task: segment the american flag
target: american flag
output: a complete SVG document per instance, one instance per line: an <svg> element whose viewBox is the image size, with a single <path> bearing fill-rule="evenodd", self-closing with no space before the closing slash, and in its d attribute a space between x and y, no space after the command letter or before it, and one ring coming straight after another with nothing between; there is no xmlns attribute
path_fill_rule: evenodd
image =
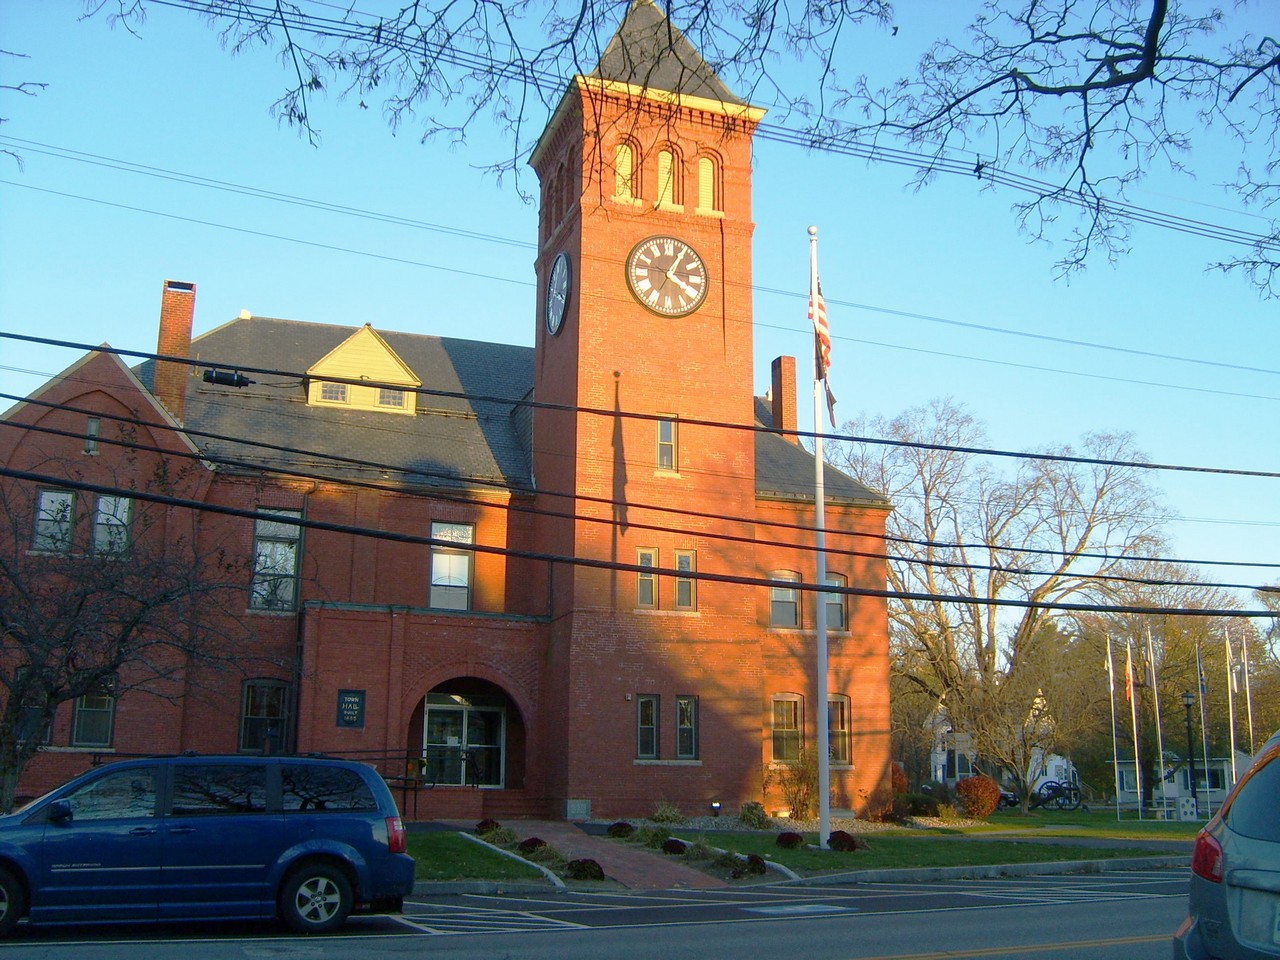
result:
<svg viewBox="0 0 1280 960"><path fill-rule="evenodd" d="M834 411L836 400L830 388L828 377L828 370L830 366L832 345L829 331L826 308L819 279L816 286L816 305L814 294L811 290L808 315L814 327L815 337L815 380L823 380L829 416L832 427L837 426Z"/></svg>
<svg viewBox="0 0 1280 960"><path fill-rule="evenodd" d="M809 307L809 318L814 325L816 358L816 379L826 380L831 358L831 342L825 303L819 279L816 291L816 309L812 292Z"/></svg>

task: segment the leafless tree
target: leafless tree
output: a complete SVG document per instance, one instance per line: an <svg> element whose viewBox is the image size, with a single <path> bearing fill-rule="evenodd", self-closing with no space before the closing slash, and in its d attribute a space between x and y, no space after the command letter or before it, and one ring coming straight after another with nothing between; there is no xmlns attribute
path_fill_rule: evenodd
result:
<svg viewBox="0 0 1280 960"><path fill-rule="evenodd" d="M926 49L913 75L898 78L849 75L841 67L862 61L849 46L860 30L883 27L896 36L893 11L887 0L805 0L796 6L770 0L669 0L661 8L738 95L771 108L773 133L794 143L875 157L877 147L912 150L921 184L946 170L1031 194L1014 209L1030 236L1071 241L1058 265L1065 274L1100 256L1115 258L1128 249L1131 224L1153 214L1127 204L1126 190L1157 168L1195 174L1198 149L1238 151L1238 177L1227 189L1268 219L1265 233L1210 228L1210 234L1247 251L1212 264L1243 275L1265 296L1280 294L1280 227L1272 214L1280 197L1280 41L1258 32L1265 0L1240 0L1228 12L1178 0L971 0L976 17L963 40L939 39ZM459 5L432 0L415 0L382 17L351 7L308 8L305 3L250 3L243 0L171 0L205 16L232 52L263 45L277 52L289 80L272 107L277 117L316 141L319 126L313 102L326 91L383 110L390 124L461 144L478 123L507 132L509 151L492 163L493 170L518 170L571 76L592 71L632 0L519 0ZM138 32L145 22L146 0L87 0L88 11ZM1184 220L1155 215L1166 227L1188 229ZM1046 179L1036 181L1018 172L1030 169Z"/></svg>
<svg viewBox="0 0 1280 960"><path fill-rule="evenodd" d="M47 84L33 81L20 81L16 83L0 83L0 93L14 93L27 96L36 96L41 91L46 88ZM0 148L0 154L8 155L16 162L21 170L22 164L22 155L16 151L8 148ZM26 59L25 55L6 50L0 49L0 59L6 58ZM0 116L0 125L7 122L8 118Z"/></svg>
<svg viewBox="0 0 1280 960"><path fill-rule="evenodd" d="M0 679L4 700L0 713L0 810L11 810L22 769L41 748L59 706L86 696L150 696L171 699L192 695L196 675L246 665L253 660L247 625L230 611L245 609L245 562L215 544L201 544L196 513L128 496L130 490L153 493L183 487L175 478L155 474L140 485L136 480L119 484L122 495L98 495L94 512L86 513L73 489L41 488L9 478L0 479ZM74 480L76 469L46 462L45 473Z"/></svg>

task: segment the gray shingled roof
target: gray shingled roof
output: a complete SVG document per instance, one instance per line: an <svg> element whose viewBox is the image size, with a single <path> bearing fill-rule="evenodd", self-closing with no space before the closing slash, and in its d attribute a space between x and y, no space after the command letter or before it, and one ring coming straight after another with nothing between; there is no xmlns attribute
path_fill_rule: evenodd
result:
<svg viewBox="0 0 1280 960"><path fill-rule="evenodd" d="M619 81L649 89L700 97L728 104L745 105L744 101L734 95L688 40L667 18L653 0L635 0L601 57L600 62L591 76L610 81Z"/></svg>
<svg viewBox="0 0 1280 960"><path fill-rule="evenodd" d="M756 470L756 492L758 496L770 496L813 501L815 496L815 459L813 453L775 433L757 432L755 448ZM889 500L827 463L824 467L824 495L828 500L869 502L888 507ZM763 397L755 397L756 424L767 427L772 427L772 416L769 403Z"/></svg>
<svg viewBox="0 0 1280 960"><path fill-rule="evenodd" d="M419 395L417 416L307 406L305 383L285 376L251 375L256 383L244 389L212 385L193 377L187 390L186 427L293 449L300 452L276 452L233 441L193 438L206 453L272 469L320 473L341 478L402 481L437 486L488 485L529 490L532 486L526 412L515 403L529 394L533 381L533 352L531 348L413 334L377 331L422 382L425 389L498 399L484 400ZM226 364L302 373L353 334L357 328L255 317L231 322L193 340L192 356ZM329 456L350 458L360 463L337 464Z"/></svg>

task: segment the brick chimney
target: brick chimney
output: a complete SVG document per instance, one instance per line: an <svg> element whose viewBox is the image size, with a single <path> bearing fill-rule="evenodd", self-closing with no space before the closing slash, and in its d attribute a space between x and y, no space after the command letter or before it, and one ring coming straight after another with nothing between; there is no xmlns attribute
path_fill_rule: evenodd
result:
<svg viewBox="0 0 1280 960"><path fill-rule="evenodd" d="M186 358L190 356L196 288L194 283L166 280L163 284L157 354ZM157 361L155 366L154 394L176 419L182 421L185 411L185 396L188 379L192 368L185 364Z"/></svg>
<svg viewBox="0 0 1280 960"><path fill-rule="evenodd" d="M772 364L772 387L771 391L772 409L772 424L775 429L794 432L797 428L796 366L796 358L789 356L783 356L775 359ZM799 444L799 438L794 433L784 434L784 438L794 443Z"/></svg>

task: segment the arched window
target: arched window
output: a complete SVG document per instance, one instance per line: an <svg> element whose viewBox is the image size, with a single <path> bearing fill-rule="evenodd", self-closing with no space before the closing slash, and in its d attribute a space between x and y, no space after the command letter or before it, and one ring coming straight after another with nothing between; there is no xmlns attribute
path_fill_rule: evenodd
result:
<svg viewBox="0 0 1280 960"><path fill-rule="evenodd" d="M629 143L624 142L618 145L615 155L615 199L629 201L634 200L637 194L635 179L635 148Z"/></svg>
<svg viewBox="0 0 1280 960"><path fill-rule="evenodd" d="M674 207L682 204L682 185L680 181L680 164L678 155L669 148L664 148L658 152L657 165L657 189L656 206L661 207Z"/></svg>
<svg viewBox="0 0 1280 960"><path fill-rule="evenodd" d="M719 183L719 169L716 160L711 157L703 156L698 159L698 188L697 211L703 213L723 212L723 208Z"/></svg>

